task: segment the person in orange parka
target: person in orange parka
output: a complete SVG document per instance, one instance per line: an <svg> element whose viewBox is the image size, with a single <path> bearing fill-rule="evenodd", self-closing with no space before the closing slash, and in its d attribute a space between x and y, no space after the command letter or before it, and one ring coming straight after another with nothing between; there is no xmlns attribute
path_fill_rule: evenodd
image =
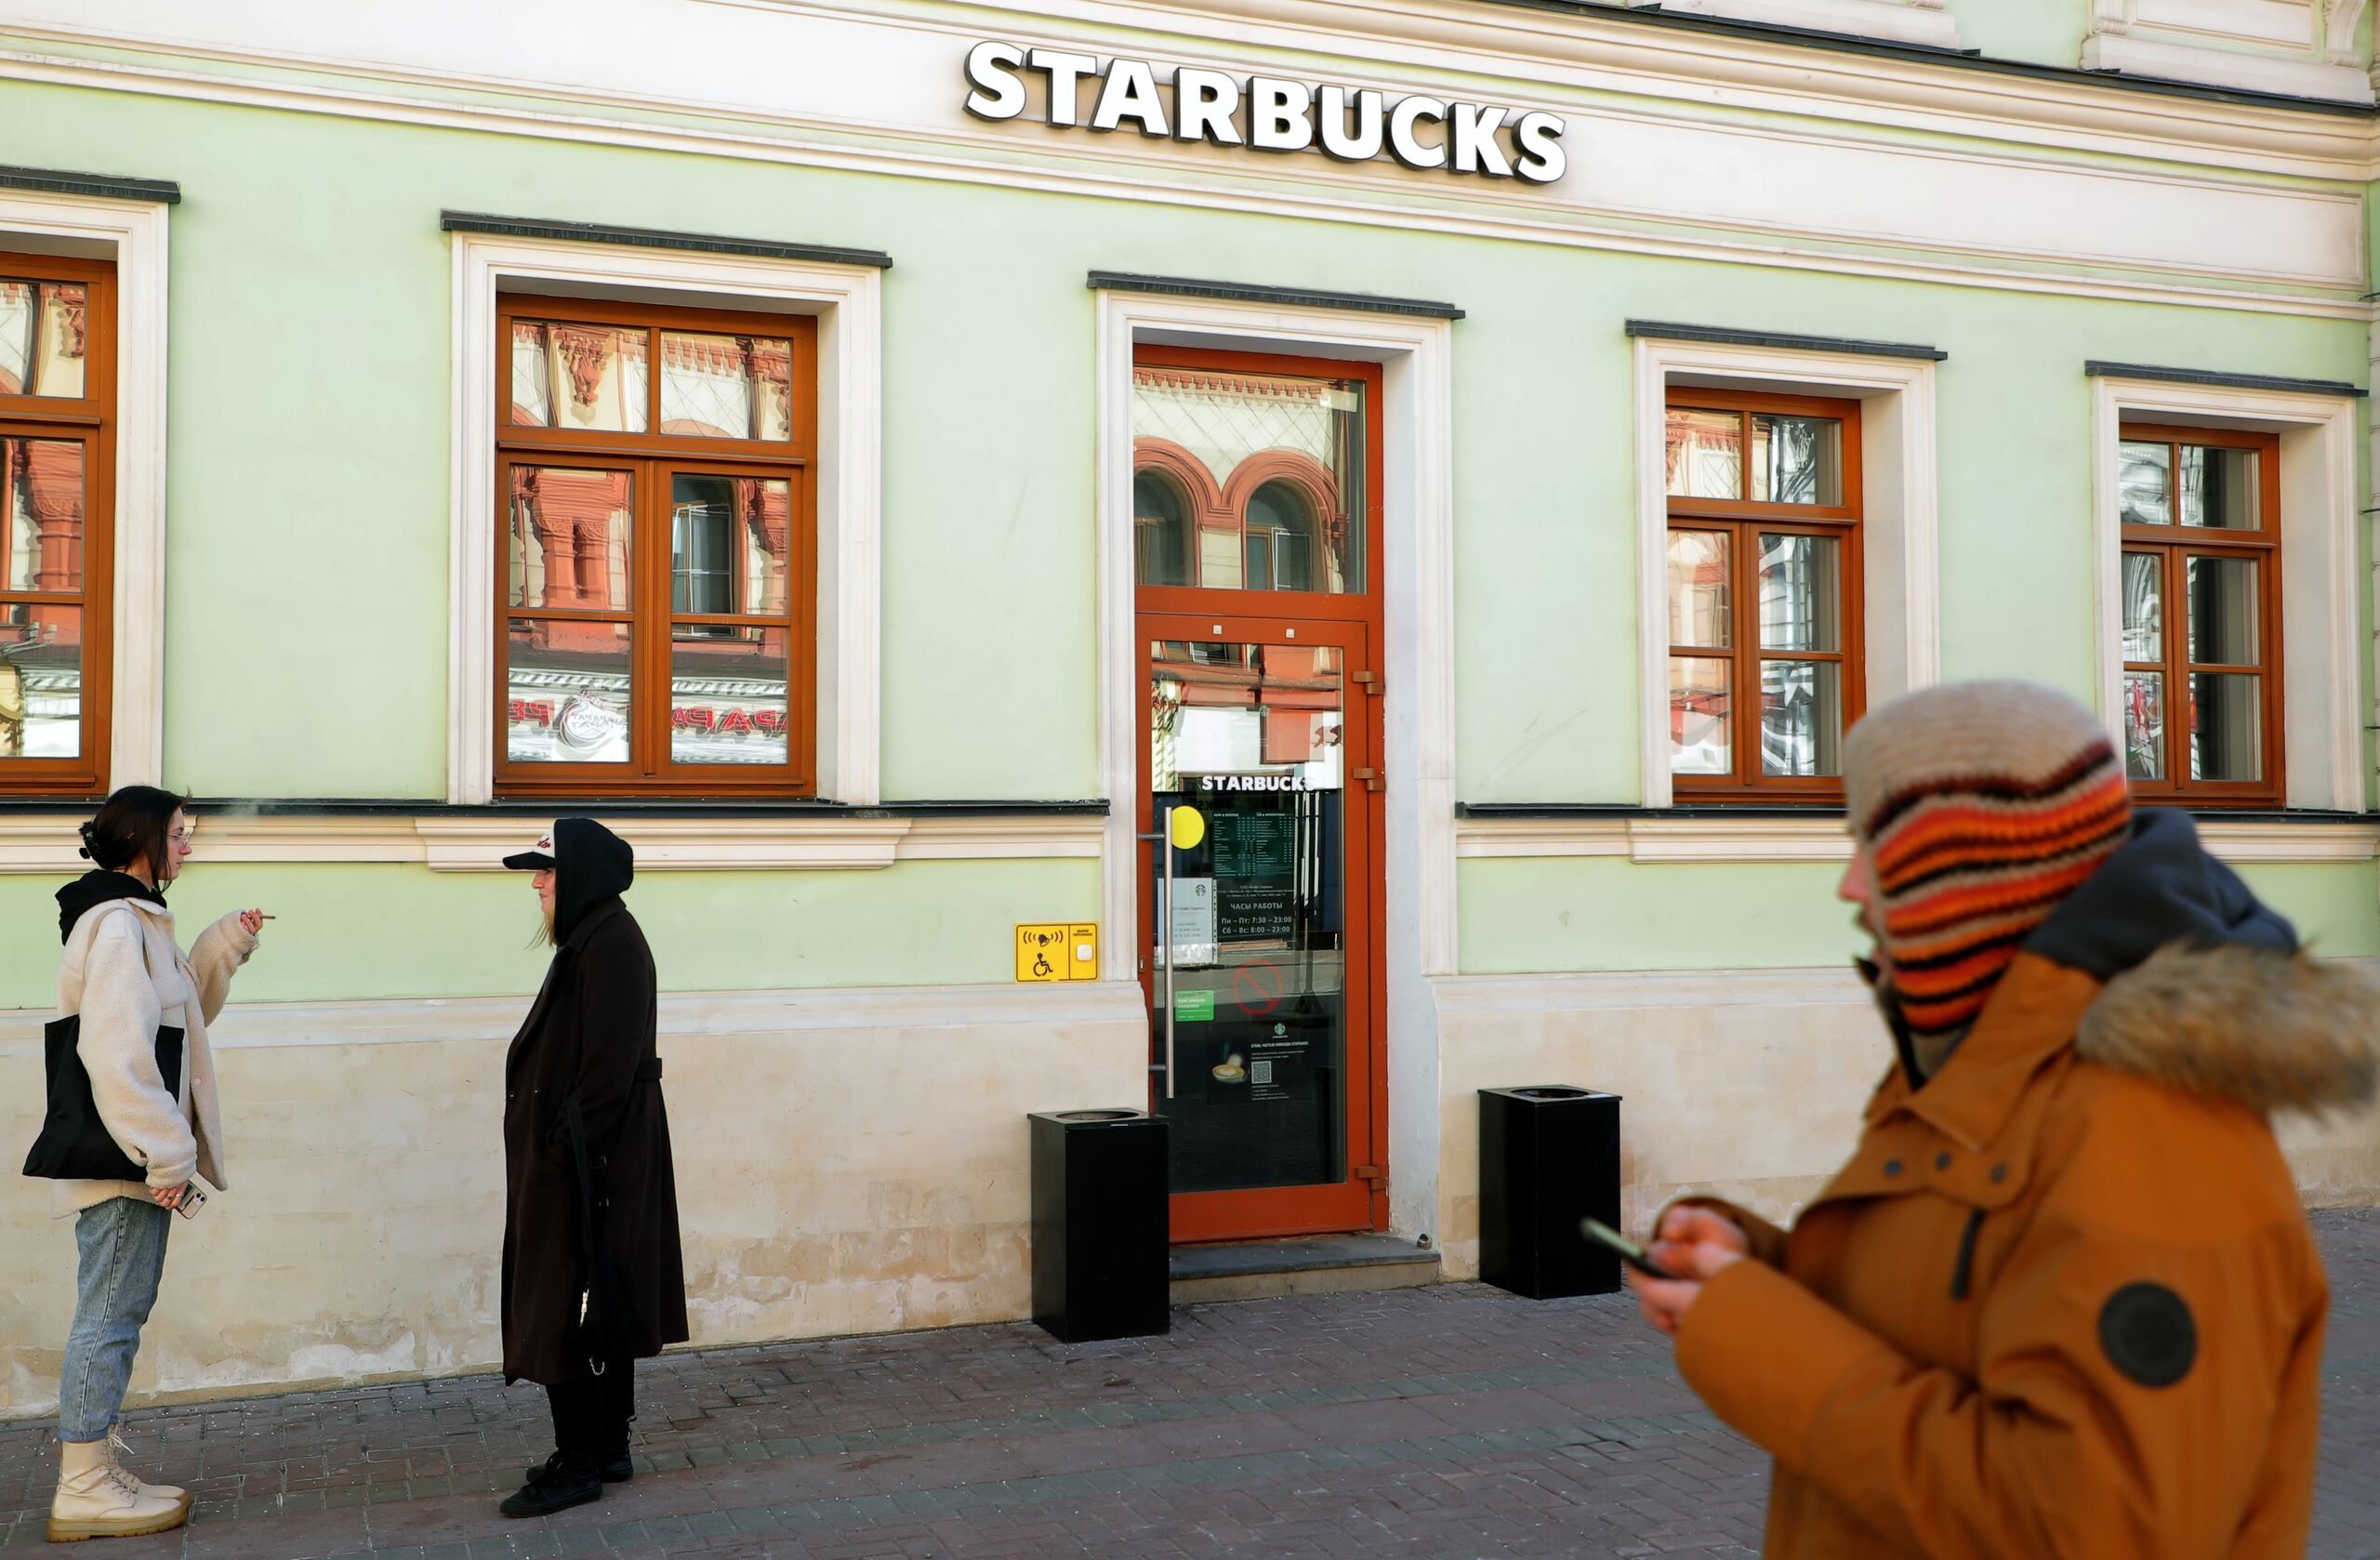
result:
<svg viewBox="0 0 2380 1560"><path fill-rule="evenodd" d="M1879 707L1849 734L1844 765L1855 855L1841 890L1876 942L1870 977L1897 1049L1850 1160L1787 1232L1721 1201L1690 1198L1663 1210L1649 1254L1673 1281L1630 1276L1646 1317L1675 1340L1678 1368L1715 1413L1776 1457L1764 1553L1773 1560L1961 1559L2254 1560L2303 1553L2310 1522L2327 1280L2268 1115L2364 1104L2373 1091L2380 981L2304 952L2292 928L2202 848L2187 813L2133 809L2122 760L2090 712L2050 689L2006 681L1936 686Z"/></svg>

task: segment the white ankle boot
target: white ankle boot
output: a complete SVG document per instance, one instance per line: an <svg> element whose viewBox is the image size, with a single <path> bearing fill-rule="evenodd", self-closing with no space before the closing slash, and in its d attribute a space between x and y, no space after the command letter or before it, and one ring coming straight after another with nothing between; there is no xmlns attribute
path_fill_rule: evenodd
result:
<svg viewBox="0 0 2380 1560"><path fill-rule="evenodd" d="M181 1527L189 1516L186 1498L163 1498L145 1494L140 1486L114 1464L112 1447L105 1439L88 1443L60 1442L61 1472L46 1527L50 1542L152 1534Z"/></svg>
<svg viewBox="0 0 2380 1560"><path fill-rule="evenodd" d="M117 1429L112 1426L106 1437L107 1455L111 1463L147 1497L177 1501L186 1507L190 1502L188 1492L180 1487L152 1484L139 1478L125 1464L125 1460L132 1455L132 1449L121 1436Z"/></svg>

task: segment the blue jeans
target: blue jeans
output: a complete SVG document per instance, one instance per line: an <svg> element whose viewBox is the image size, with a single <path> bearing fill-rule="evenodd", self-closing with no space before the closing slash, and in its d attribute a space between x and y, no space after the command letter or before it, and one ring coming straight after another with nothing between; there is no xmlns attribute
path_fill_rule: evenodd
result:
<svg viewBox="0 0 2380 1560"><path fill-rule="evenodd" d="M60 1388L60 1439L76 1443L102 1440L117 1421L143 1327L156 1298L173 1213L152 1202L114 1196L80 1212L76 1228L79 1255L77 1304L65 1349Z"/></svg>

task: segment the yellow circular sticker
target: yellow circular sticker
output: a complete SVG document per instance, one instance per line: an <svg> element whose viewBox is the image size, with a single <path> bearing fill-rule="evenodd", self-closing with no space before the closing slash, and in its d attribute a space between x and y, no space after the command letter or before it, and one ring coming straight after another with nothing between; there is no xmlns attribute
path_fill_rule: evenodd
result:
<svg viewBox="0 0 2380 1560"><path fill-rule="evenodd" d="M1170 809L1169 825L1171 842L1174 848L1187 851L1196 847L1205 839L1206 824L1202 814L1194 807L1183 805Z"/></svg>

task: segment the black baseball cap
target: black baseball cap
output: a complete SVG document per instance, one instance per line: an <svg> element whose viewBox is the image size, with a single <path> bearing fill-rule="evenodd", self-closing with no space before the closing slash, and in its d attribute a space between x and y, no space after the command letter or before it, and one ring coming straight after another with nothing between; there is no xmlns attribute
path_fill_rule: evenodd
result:
<svg viewBox="0 0 2380 1560"><path fill-rule="evenodd" d="M502 858L503 867L513 870L540 871L554 869L556 866L552 839L550 835L539 839L536 850L510 854Z"/></svg>

